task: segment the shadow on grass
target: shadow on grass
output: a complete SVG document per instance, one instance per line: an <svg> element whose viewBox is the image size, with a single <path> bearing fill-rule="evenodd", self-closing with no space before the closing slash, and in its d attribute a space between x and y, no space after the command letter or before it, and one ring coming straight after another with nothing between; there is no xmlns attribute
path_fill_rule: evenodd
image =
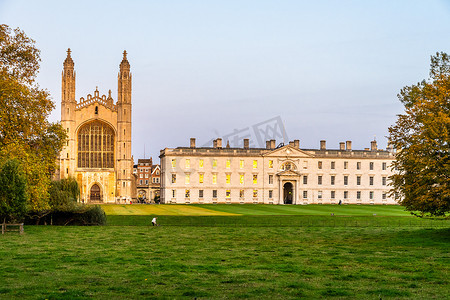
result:
<svg viewBox="0 0 450 300"><path fill-rule="evenodd" d="M444 244L448 245L450 242L450 228L422 228L415 230L410 230L406 232L400 231L390 232L390 238L392 243L395 244L407 246L409 245L414 246L418 246L428 244Z"/></svg>
<svg viewBox="0 0 450 300"><path fill-rule="evenodd" d="M390 217L368 216L354 216L350 217L334 216L318 216L280 215L264 216L259 215L255 216L159 216L158 221L162 226L203 227L411 227L434 228L450 228L450 221L442 219L424 219L413 217ZM150 226L153 216L131 215L109 215L107 218L107 225L114 226Z"/></svg>

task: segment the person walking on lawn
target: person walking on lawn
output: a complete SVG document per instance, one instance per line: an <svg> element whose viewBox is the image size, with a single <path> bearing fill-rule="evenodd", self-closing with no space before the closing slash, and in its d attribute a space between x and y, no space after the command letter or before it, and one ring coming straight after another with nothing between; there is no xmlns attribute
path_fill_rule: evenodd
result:
<svg viewBox="0 0 450 300"><path fill-rule="evenodd" d="M154 217L151 222L152 222L152 226L158 226L157 221L157 217Z"/></svg>

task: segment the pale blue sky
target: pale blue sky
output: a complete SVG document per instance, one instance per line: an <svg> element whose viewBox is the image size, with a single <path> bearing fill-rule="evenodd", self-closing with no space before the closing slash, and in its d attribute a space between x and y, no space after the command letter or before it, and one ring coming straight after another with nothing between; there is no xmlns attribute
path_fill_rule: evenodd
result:
<svg viewBox="0 0 450 300"><path fill-rule="evenodd" d="M386 147L387 128L395 122L396 116L403 109L396 96L403 86L413 84L428 77L430 55L438 51L450 52L450 1L170 1L0 1L0 22L22 29L36 41L42 56L41 71L38 80L41 86L49 90L58 107L50 118L60 120L61 72L67 48L71 48L77 74L76 98L84 97L98 86L101 94L106 94L109 88L117 98L117 73L123 50L127 50L133 74L133 152L135 159L144 157L144 143L147 155L156 158L163 147L189 146L189 137L196 137L198 146L215 137L279 116L283 121L290 140L299 139L302 148L318 148L320 139L326 139L328 148L338 148L339 141L352 140L354 149L364 149L376 135L380 147Z"/></svg>

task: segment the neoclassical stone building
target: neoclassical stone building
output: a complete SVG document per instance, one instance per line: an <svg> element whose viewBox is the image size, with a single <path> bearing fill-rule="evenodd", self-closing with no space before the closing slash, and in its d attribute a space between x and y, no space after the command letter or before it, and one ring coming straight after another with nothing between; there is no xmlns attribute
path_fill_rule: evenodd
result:
<svg viewBox="0 0 450 300"><path fill-rule="evenodd" d="M166 148L161 151L161 203L253 203L276 204L337 204L340 200L344 204L396 204L395 200L389 197L388 177L393 174L390 166L395 157L392 150L378 150L376 141L371 142L371 147L364 150L352 150L351 141L340 143L339 149L327 149L325 140L320 142L320 149L300 149L298 140L276 147L275 140L267 141L266 148L249 148L249 139L244 139L244 148L223 147L221 138L214 141L213 147L195 147L195 139L191 139L190 147Z"/></svg>
<svg viewBox="0 0 450 300"><path fill-rule="evenodd" d="M131 100L132 78L126 51L124 51L118 76L118 98L115 104L109 89L108 96L100 95L98 89L77 102L75 94L75 79L74 62L69 48L63 66L62 79L61 124L67 130L68 140L60 155L60 167L59 174L60 178L75 177L81 188L81 201L91 203L102 203L129 202L132 196L134 181L132 180L133 160L131 154L131 132L132 128L131 117L132 109Z"/></svg>

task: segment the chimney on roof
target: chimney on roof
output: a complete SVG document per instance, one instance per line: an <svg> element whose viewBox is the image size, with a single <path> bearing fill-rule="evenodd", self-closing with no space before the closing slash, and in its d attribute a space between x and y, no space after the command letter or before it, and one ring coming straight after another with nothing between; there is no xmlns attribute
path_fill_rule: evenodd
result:
<svg viewBox="0 0 450 300"><path fill-rule="evenodd" d="M294 140L294 147L298 149L299 149L299 140L297 139L298 140Z"/></svg>
<svg viewBox="0 0 450 300"><path fill-rule="evenodd" d="M371 151L376 151L377 149L377 144L376 140L372 141L371 142Z"/></svg>
<svg viewBox="0 0 450 300"><path fill-rule="evenodd" d="M391 153L394 153L394 148L392 144L390 143L389 142L386 148L386 152L387 151Z"/></svg>
<svg viewBox="0 0 450 300"><path fill-rule="evenodd" d="M294 142L293 141L289 141L289 146L293 146L292 147L294 146Z"/></svg>
<svg viewBox="0 0 450 300"><path fill-rule="evenodd" d="M321 140L320 143L320 150L326 150L326 140Z"/></svg>
<svg viewBox="0 0 450 300"><path fill-rule="evenodd" d="M217 148L222 148L222 139L221 138L217 138Z"/></svg>
<svg viewBox="0 0 450 300"><path fill-rule="evenodd" d="M196 139L194 138L190 138L190 148L195 148L196 147L195 144Z"/></svg>
<svg viewBox="0 0 450 300"><path fill-rule="evenodd" d="M249 139L245 139L243 140L244 144L244 149L249 149Z"/></svg>
<svg viewBox="0 0 450 300"><path fill-rule="evenodd" d="M346 150L351 151L352 149L352 142L350 141L346 141Z"/></svg>
<svg viewBox="0 0 450 300"><path fill-rule="evenodd" d="M340 148L338 149L342 150L345 150L345 142L340 142L339 144Z"/></svg>
<svg viewBox="0 0 450 300"><path fill-rule="evenodd" d="M213 148L217 148L217 141L215 138L213 141Z"/></svg>
<svg viewBox="0 0 450 300"><path fill-rule="evenodd" d="M270 140L266 141L266 149L271 149L270 146Z"/></svg>
<svg viewBox="0 0 450 300"><path fill-rule="evenodd" d="M271 149L275 149L276 145L276 143L275 139L271 139L273 140L270 140L270 147Z"/></svg>

